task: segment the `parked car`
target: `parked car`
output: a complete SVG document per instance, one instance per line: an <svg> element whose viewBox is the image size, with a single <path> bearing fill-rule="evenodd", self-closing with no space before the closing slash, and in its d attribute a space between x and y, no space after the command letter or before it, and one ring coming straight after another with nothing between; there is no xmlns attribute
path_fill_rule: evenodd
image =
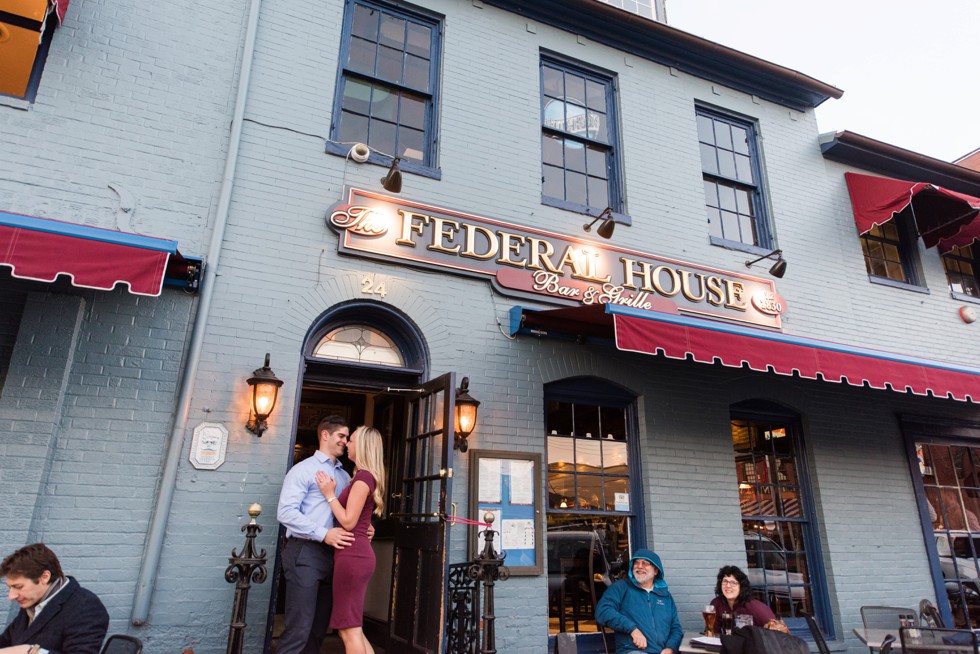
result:
<svg viewBox="0 0 980 654"><path fill-rule="evenodd" d="M785 555L781 547L773 540L756 532L744 532L744 538L748 564L747 574L753 588L765 588L768 594L777 598L792 598L793 602L806 600L806 580L802 572L789 572Z"/></svg>

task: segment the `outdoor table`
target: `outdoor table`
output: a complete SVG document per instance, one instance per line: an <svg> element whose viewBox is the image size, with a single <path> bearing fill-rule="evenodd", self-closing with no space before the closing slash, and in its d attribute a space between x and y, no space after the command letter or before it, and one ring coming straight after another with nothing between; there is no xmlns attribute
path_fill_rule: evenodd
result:
<svg viewBox="0 0 980 654"><path fill-rule="evenodd" d="M892 651L901 651L901 643L898 628L892 629L858 628L854 628L853 631L855 635L859 640L870 648L877 650L881 648L882 643L888 635L893 636L895 640L892 646Z"/></svg>
<svg viewBox="0 0 980 654"><path fill-rule="evenodd" d="M713 651L711 650L695 647L691 643L691 639L703 636L703 634L698 632L685 632L682 642L679 649L680 654L708 654Z"/></svg>

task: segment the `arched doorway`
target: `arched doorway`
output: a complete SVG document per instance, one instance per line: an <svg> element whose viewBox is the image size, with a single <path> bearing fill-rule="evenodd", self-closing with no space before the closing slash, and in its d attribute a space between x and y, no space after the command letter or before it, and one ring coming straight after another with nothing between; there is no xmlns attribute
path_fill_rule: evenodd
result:
<svg viewBox="0 0 980 654"><path fill-rule="evenodd" d="M390 515L396 511L405 473L406 430L417 393L428 373L428 353L420 330L411 320L390 306L375 302L355 301L336 305L321 315L308 331L303 347L304 365L291 456L287 468L312 455L317 448L316 425L323 416L334 414L343 416L352 429L362 424L376 427L383 434L389 495L385 516L375 522L376 533L372 543L377 559L376 573L365 600L365 632L373 643L384 647L388 632L397 519ZM280 527L265 650L272 653L282 628L284 586L278 556L284 533ZM353 465L344 459L344 466L351 472Z"/></svg>

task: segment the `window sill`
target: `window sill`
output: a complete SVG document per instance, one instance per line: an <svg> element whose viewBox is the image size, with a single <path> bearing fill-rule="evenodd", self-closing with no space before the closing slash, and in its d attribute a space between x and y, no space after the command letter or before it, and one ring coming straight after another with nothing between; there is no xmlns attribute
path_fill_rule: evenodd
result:
<svg viewBox="0 0 980 654"><path fill-rule="evenodd" d="M402 172L406 172L433 179L441 180L441 169L429 167L407 159L399 159L399 168ZM345 158L349 156L352 145L327 140L325 148L325 153ZM386 168L390 167L393 159L392 157L372 151L366 164L379 166ZM352 162L356 165L364 165L356 162Z"/></svg>
<svg viewBox="0 0 980 654"><path fill-rule="evenodd" d="M869 275L869 280L871 283L890 287L909 291L927 294L930 293L929 289L918 285L901 282L887 278Z"/></svg>
<svg viewBox="0 0 980 654"><path fill-rule="evenodd" d="M709 236L709 241L711 245L722 247L726 249L743 252L760 257L771 254L774 250L773 248L768 248L736 241L729 240L713 236Z"/></svg>
<svg viewBox="0 0 980 654"><path fill-rule="evenodd" d="M951 291L951 297L956 300L970 303L975 304L980 304L980 297L974 296L953 291Z"/></svg>
<svg viewBox="0 0 980 654"><path fill-rule="evenodd" d="M0 95L0 106L3 106L26 111L30 111L32 109L33 103L23 98L17 98L10 96L6 96Z"/></svg>
<svg viewBox="0 0 980 654"><path fill-rule="evenodd" d="M564 210L581 214L595 218L601 215L602 211L583 205L569 202L546 196L542 196L541 202L545 205L555 207ZM615 223L627 226L632 226L632 220L630 215L621 212L613 211L612 216Z"/></svg>

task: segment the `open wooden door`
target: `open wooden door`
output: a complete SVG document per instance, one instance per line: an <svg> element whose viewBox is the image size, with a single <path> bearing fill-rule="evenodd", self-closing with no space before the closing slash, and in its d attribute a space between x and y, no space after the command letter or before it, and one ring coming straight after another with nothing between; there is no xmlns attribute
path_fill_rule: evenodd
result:
<svg viewBox="0 0 980 654"><path fill-rule="evenodd" d="M444 634L448 536L446 525L447 508L451 499L455 390L454 373L448 373L421 386L419 394L408 402L403 459L403 474L399 497L392 499L396 510L390 515L397 519L389 623L389 651L403 653L441 653Z"/></svg>

